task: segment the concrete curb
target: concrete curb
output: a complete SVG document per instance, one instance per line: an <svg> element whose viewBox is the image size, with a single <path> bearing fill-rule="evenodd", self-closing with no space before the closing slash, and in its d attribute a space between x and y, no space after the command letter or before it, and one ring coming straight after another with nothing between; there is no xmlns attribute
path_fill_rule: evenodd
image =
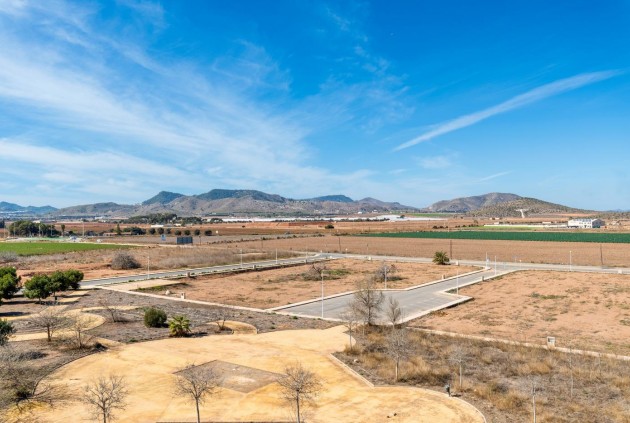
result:
<svg viewBox="0 0 630 423"><path fill-rule="evenodd" d="M329 354L328 357L333 363L339 367L345 372L365 385L371 388L375 388L375 385L367 379L351 368L332 354Z"/></svg>

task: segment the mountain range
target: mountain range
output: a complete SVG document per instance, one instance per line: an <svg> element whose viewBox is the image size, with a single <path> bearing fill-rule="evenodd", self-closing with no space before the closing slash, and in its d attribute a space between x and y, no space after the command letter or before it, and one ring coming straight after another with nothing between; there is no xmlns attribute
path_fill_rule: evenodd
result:
<svg viewBox="0 0 630 423"><path fill-rule="evenodd" d="M430 212L466 214L471 216L520 217L522 209L527 216L536 215L571 213L589 213L587 211L508 193L491 193L440 201L422 209L403 205L396 202L385 202L369 197L357 201L340 194L304 199L292 199L255 190L238 190L214 189L205 193L194 195L186 195L173 192L163 191L139 204L129 205L110 202L80 205L58 209L50 206L38 207L22 207L16 204L0 202L0 214L46 215L52 217L70 217L104 216L121 218L154 213L174 213L181 216L201 216L215 214L302 215L319 215L352 214L360 212Z"/></svg>

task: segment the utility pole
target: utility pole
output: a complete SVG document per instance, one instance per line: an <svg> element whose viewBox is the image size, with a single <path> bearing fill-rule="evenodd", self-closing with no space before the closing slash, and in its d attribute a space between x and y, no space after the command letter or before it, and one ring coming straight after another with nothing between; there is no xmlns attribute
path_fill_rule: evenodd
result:
<svg viewBox="0 0 630 423"><path fill-rule="evenodd" d="M240 266L242 269L243 265L243 251L241 247L240 252Z"/></svg>
<svg viewBox="0 0 630 423"><path fill-rule="evenodd" d="M147 266L147 281L150 277L150 256L147 256L148 261Z"/></svg>
<svg viewBox="0 0 630 423"><path fill-rule="evenodd" d="M600 263L602 268L604 267L603 258L603 253L602 246L600 243Z"/></svg>
<svg viewBox="0 0 630 423"><path fill-rule="evenodd" d="M570 251L569 258L570 259L569 262L569 271L572 272L572 251Z"/></svg>
<svg viewBox="0 0 630 423"><path fill-rule="evenodd" d="M322 268L321 273L321 318L325 317L324 316L324 271Z"/></svg>

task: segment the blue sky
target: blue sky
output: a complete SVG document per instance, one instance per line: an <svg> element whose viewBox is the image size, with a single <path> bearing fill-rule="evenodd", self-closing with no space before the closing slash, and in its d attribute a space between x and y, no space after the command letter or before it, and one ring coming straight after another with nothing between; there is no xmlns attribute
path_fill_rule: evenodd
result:
<svg viewBox="0 0 630 423"><path fill-rule="evenodd" d="M378 1L370 2L252 1L167 1L121 0L106 2L47 0L0 0L0 200L22 204L63 206L106 201L137 204L163 189L192 195L216 188L258 189L294 198L342 193L357 199L368 196L423 207L437 200L493 192L510 192L583 208L602 209L630 209L630 1Z"/></svg>

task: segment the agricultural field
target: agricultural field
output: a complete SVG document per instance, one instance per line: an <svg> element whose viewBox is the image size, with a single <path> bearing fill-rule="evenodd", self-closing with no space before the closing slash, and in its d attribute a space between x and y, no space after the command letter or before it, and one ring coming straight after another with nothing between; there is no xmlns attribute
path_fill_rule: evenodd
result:
<svg viewBox="0 0 630 423"><path fill-rule="evenodd" d="M264 249L271 251L277 249L286 251L339 252L369 256L376 255L384 255L406 257L432 257L436 251L445 251L452 260L475 260L484 261L488 256L493 262L496 256L497 262L547 263L568 265L571 251L573 265L612 266L630 267L630 244L622 243L603 244L586 242L568 242L564 243L535 241L519 241L415 238L370 237L356 236L326 236L268 240L264 240ZM261 249L261 241L227 243L230 248L240 248Z"/></svg>
<svg viewBox="0 0 630 423"><path fill-rule="evenodd" d="M321 283L320 278L310 264L256 272L249 272L226 275L209 275L178 279L176 284L170 285L162 284L152 288L141 288L141 291L164 295L167 290L177 297L184 292L187 299L217 303L266 309L303 301L320 298L321 294ZM381 262L344 259L325 262L324 288L326 296L342 293L354 290L357 283L373 275L382 264ZM477 270L477 268L469 266L440 266L432 264L387 262L396 266L396 272L389 276L388 289L399 289L422 284L428 282ZM384 288L384 282L377 283L377 288ZM115 289L125 289L125 285L119 285ZM135 287L138 283L132 283L128 286Z"/></svg>
<svg viewBox="0 0 630 423"><path fill-rule="evenodd" d="M420 238L439 239L458 239L481 240L531 241L554 242L579 242L602 243L630 243L630 233L606 233L584 232L547 232L537 231L527 232L519 231L515 232L505 231L484 231L473 230L469 231L429 232L374 233L362 235L368 237Z"/></svg>
<svg viewBox="0 0 630 423"><path fill-rule="evenodd" d="M96 243L80 243L58 242L0 242L0 253L9 252L22 256L57 254L72 252L78 252L96 250L109 250L114 249L129 248L128 246L112 244Z"/></svg>
<svg viewBox="0 0 630 423"><path fill-rule="evenodd" d="M423 328L541 344L545 343L547 336L554 336L558 347L568 347L630 356L630 275L542 271L521 271L461 289L460 294L469 296L475 299L451 309L439 311L414 321L411 325Z"/></svg>

